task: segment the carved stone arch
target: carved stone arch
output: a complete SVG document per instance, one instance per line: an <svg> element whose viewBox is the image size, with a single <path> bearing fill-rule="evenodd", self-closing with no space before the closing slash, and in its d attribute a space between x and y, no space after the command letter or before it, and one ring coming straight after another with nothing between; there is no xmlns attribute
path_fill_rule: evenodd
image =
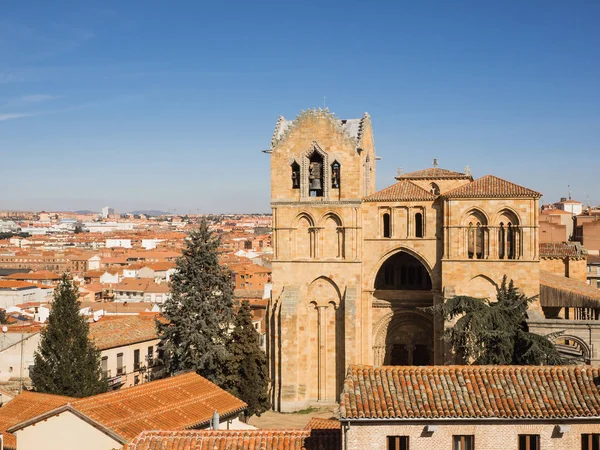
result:
<svg viewBox="0 0 600 450"><path fill-rule="evenodd" d="M522 225L520 218L520 214L512 208L508 206L503 206L494 214L493 223L495 226L499 226L502 221L506 226L507 221L502 219L507 218L512 224L514 226L518 226Z"/></svg>
<svg viewBox="0 0 600 450"><path fill-rule="evenodd" d="M481 298L496 299L498 284L489 277L483 274L478 274L470 279L468 285L469 292L471 293L471 296Z"/></svg>
<svg viewBox="0 0 600 450"><path fill-rule="evenodd" d="M320 227L318 231L319 234L320 256L327 259L335 259L344 258L345 254L344 250L345 244L345 236L342 221L339 215L334 212L330 211L322 216L319 223Z"/></svg>
<svg viewBox="0 0 600 450"><path fill-rule="evenodd" d="M383 316L374 327L373 342L374 365L389 364L398 364L398 361L394 361L396 352L404 352L407 359L401 364L431 364L433 360L433 331L434 327L433 318L430 314L416 310L396 310Z"/></svg>
<svg viewBox="0 0 600 450"><path fill-rule="evenodd" d="M391 257L400 252L404 252L412 256L420 262L426 270L433 283L433 272L432 267L424 256L415 250L404 246L400 246L387 252L381 256L371 271L369 275L368 286L375 286L375 281L380 270L386 261Z"/></svg>
<svg viewBox="0 0 600 450"><path fill-rule="evenodd" d="M329 278L324 276L320 276L312 281L308 286L306 299L310 303L314 303L316 307L332 304L339 306L341 302L341 293L339 288L335 282Z"/></svg>
<svg viewBox="0 0 600 450"><path fill-rule="evenodd" d="M486 226L490 224L489 216L481 209L475 207L470 209L463 215L462 220L462 226L467 226L471 223L473 218L477 219L482 226Z"/></svg>
<svg viewBox="0 0 600 450"><path fill-rule="evenodd" d="M324 199L329 199L330 185L330 165L329 156L319 145L316 141L313 141L308 149L302 154L301 161L301 196L304 198L309 198L310 194L309 193L309 164L311 156L315 153L321 156L323 163L323 196Z"/></svg>
<svg viewBox="0 0 600 450"><path fill-rule="evenodd" d="M294 220L293 239L293 257L302 259L313 258L315 257L315 248L314 229L315 221L311 214L307 212L300 212Z"/></svg>
<svg viewBox="0 0 600 450"><path fill-rule="evenodd" d="M567 356L579 358L586 364L590 364L592 352L588 344L582 339L576 336L570 335L560 335L553 340L559 352Z"/></svg>
<svg viewBox="0 0 600 450"><path fill-rule="evenodd" d="M311 227L315 227L315 221L313 217L309 212L305 211L302 211L298 213L294 219L293 224L294 228L298 228L298 224L302 219L306 219Z"/></svg>
<svg viewBox="0 0 600 450"><path fill-rule="evenodd" d="M343 222L341 218L336 212L332 210L328 210L328 211L321 215L319 222L319 226L323 226L324 225L326 220L331 219L335 221L338 227L339 226L343 226Z"/></svg>

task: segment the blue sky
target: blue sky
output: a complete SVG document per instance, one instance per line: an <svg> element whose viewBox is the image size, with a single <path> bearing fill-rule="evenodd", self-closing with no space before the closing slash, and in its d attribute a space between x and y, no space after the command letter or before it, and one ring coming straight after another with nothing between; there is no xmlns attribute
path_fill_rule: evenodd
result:
<svg viewBox="0 0 600 450"><path fill-rule="evenodd" d="M398 167L408 171L429 167L435 156L442 167L460 171L468 164L476 177L491 173L542 192L545 202L556 201L571 189L575 199L600 203L600 1L344 2L222 2L106 1L102 2L3 0L0 9L0 209L94 209L109 205L120 211L149 208L187 212L263 212L269 210L269 159L260 151L268 147L277 116L293 117L302 109L323 106L323 101L340 118L360 117L365 110L372 115L377 153L383 158L377 165L378 188L392 184Z"/></svg>

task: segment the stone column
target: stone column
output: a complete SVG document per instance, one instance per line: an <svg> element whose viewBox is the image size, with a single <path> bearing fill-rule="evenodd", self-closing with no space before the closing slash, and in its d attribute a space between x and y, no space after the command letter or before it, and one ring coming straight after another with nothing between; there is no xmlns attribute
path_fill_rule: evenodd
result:
<svg viewBox="0 0 600 450"><path fill-rule="evenodd" d="M326 356L326 346L327 318L326 314L327 306L318 306L318 361L318 401L322 401L326 399L326 383L327 369L326 364L327 360Z"/></svg>

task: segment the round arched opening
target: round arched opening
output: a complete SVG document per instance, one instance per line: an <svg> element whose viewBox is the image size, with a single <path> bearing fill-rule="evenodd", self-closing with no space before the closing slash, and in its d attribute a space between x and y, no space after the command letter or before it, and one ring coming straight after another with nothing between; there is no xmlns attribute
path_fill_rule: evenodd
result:
<svg viewBox="0 0 600 450"><path fill-rule="evenodd" d="M381 267L378 272L375 281L375 290L431 290L432 286L431 279L427 270L423 264L416 258L408 253L401 251L388 258Z"/></svg>

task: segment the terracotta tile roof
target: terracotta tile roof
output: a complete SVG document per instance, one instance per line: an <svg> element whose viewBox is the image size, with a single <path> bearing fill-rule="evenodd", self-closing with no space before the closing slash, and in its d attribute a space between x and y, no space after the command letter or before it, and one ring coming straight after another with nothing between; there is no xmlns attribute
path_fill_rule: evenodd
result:
<svg viewBox="0 0 600 450"><path fill-rule="evenodd" d="M600 390L599 384L600 367L564 366L404 366L385 366L377 368L370 366L350 366L340 401L341 420L365 418L376 419L484 418L493 419L546 419L598 417L600 413Z"/></svg>
<svg viewBox="0 0 600 450"><path fill-rule="evenodd" d="M341 424L339 420L321 418L313 417L308 423L305 427L305 429L310 430L324 430L341 429Z"/></svg>
<svg viewBox="0 0 600 450"><path fill-rule="evenodd" d="M586 259L586 253L583 249L580 244L572 242L553 242L551 243L540 243L539 246L540 258L564 258L566 257L578 259Z"/></svg>
<svg viewBox="0 0 600 450"><path fill-rule="evenodd" d="M436 197L431 193L409 181L403 180L389 187L375 193L362 199L366 202L395 201L433 201Z"/></svg>
<svg viewBox="0 0 600 450"><path fill-rule="evenodd" d="M165 450L169 449L204 450L224 449L229 450L245 450L249 449L268 450L338 450L340 446L340 430L292 430L278 429L272 430L262 429L260 430L226 430L162 431L144 431L131 442L125 449L130 450Z"/></svg>
<svg viewBox="0 0 600 450"><path fill-rule="evenodd" d="M5 278L9 279L18 280L60 280L62 276L50 271L41 270L43 271L39 271L27 273L17 273L6 276Z"/></svg>
<svg viewBox="0 0 600 450"><path fill-rule="evenodd" d="M600 305L600 290L590 285L585 282L559 275L546 271L540 270L540 304L543 306L558 306L562 307L566 306L575 307L585 307L598 308Z"/></svg>
<svg viewBox="0 0 600 450"><path fill-rule="evenodd" d="M588 254L587 257L587 264L589 265L593 265L600 264L600 255L594 255Z"/></svg>
<svg viewBox="0 0 600 450"><path fill-rule="evenodd" d="M541 197L540 193L513 183L491 175L487 175L472 182L442 194L443 197L450 198L514 198L518 197L535 198Z"/></svg>
<svg viewBox="0 0 600 450"><path fill-rule="evenodd" d="M395 177L397 180L406 179L472 179L472 177L463 173L448 170L437 167L427 168L428 169L421 170L399 175Z"/></svg>
<svg viewBox="0 0 600 450"><path fill-rule="evenodd" d="M0 431L3 435L4 439L4 449L16 449L16 438L14 434L6 432L7 429L16 424L27 420L66 404L74 399L70 397L23 391L0 409Z"/></svg>
<svg viewBox="0 0 600 450"><path fill-rule="evenodd" d="M123 316L111 316L101 318L98 322L90 323L90 337L94 342L99 350L103 350L151 340L158 339L154 316L127 315Z"/></svg>
<svg viewBox="0 0 600 450"><path fill-rule="evenodd" d="M246 408L246 404L196 373L187 373L180 375L78 400L72 403L72 407L92 419L100 423L127 440L131 440L144 430L157 429L181 430L205 424L211 420L214 411L218 411L222 418L242 411Z"/></svg>
<svg viewBox="0 0 600 450"><path fill-rule="evenodd" d="M23 281L9 280L0 280L0 290L13 290L31 288L38 288L41 286L27 282Z"/></svg>

